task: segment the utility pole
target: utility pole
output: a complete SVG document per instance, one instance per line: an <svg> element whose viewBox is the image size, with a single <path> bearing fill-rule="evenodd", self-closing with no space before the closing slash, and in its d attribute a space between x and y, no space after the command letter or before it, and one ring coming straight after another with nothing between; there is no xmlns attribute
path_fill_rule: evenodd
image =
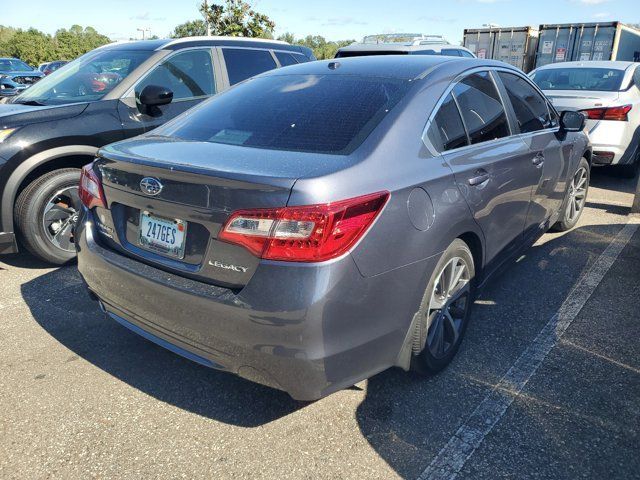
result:
<svg viewBox="0 0 640 480"><path fill-rule="evenodd" d="M202 13L203 14L206 30L206 36L211 36L211 29L209 21L208 12L209 11L208 6L208 1L204 0L203 5L203 9L204 9Z"/></svg>
<svg viewBox="0 0 640 480"><path fill-rule="evenodd" d="M142 40L145 40L146 38L145 33L148 32L150 33L150 29L148 28L137 28L137 32L138 31L142 32Z"/></svg>

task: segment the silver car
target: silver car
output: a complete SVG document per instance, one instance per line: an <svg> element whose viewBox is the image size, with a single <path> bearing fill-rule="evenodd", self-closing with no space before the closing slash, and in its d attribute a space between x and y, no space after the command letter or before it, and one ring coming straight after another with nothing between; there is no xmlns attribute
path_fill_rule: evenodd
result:
<svg viewBox="0 0 640 480"><path fill-rule="evenodd" d="M541 67L530 73L531 77L551 101L558 110L581 110L587 117L587 127L593 148L593 165L613 165L626 176L633 177L638 166L640 138L640 69L638 63L620 61L559 62Z"/></svg>
<svg viewBox="0 0 640 480"><path fill-rule="evenodd" d="M257 76L215 97L150 133L102 148L95 162L83 169L79 194L84 206L75 232L79 272L109 317L150 340L199 363L281 389L300 400L314 400L394 366L426 373L438 372L453 359L471 316L474 294L500 266L535 241L550 226L566 231L577 223L587 198L591 153L581 113L567 112L559 116L532 82L518 70L494 61L435 56L354 58L297 65Z"/></svg>

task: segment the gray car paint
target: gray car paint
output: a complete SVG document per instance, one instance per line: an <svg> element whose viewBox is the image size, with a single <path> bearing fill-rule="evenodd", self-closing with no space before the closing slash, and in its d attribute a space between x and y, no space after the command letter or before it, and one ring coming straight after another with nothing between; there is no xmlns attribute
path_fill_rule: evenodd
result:
<svg viewBox="0 0 640 480"><path fill-rule="evenodd" d="M453 81L473 69L509 68L501 63L483 60L454 60L441 57L366 57L341 60L340 66L319 62L296 66L263 75L307 74L392 75L415 83L413 88L351 156L320 155L181 141L149 134L101 149L97 166L107 172L104 190L110 206L117 204L207 224L211 237L207 250L190 264L168 259L136 247L126 240L135 234L135 216L102 209L92 212L84 210L76 232L79 269L90 290L96 294L111 317L177 353L198 355L201 362L286 391L299 400L316 399L395 365L408 369L414 317L428 281L442 252L455 238L462 237L472 245L477 270L484 279L500 263L536 238L557 219L568 180L582 155L589 152L585 133L544 132L532 135L519 135L441 155L434 153L422 139L430 115ZM259 260L242 248L215 240L221 225L233 210L265 206L317 204L383 190L391 191L391 198L369 231L349 253L328 262L308 264ZM194 208L195 200L147 197L136 191L135 180L141 175L156 175L160 180L207 187L211 196ZM207 267L209 259L249 267L241 273ZM466 180L480 167L490 173L489 181L472 188ZM110 221L116 235L110 240L99 226ZM532 162L539 149L548 153L542 167ZM122 174L123 181L112 181L109 169ZM525 235L526 223L538 224L531 234Z"/></svg>

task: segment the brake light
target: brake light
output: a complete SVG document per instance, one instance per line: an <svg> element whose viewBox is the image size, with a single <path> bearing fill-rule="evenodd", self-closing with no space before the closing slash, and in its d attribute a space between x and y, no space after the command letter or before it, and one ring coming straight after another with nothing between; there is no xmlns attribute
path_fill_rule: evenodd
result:
<svg viewBox="0 0 640 480"><path fill-rule="evenodd" d="M242 210L233 213L223 227L218 239L242 246L263 259L299 262L319 262L338 257L349 250L366 232L383 208L390 196L389 192L380 192L360 197L326 204L268 209Z"/></svg>
<svg viewBox="0 0 640 480"><path fill-rule="evenodd" d="M628 112L632 109L632 105L625 105L623 106L612 107L604 108L598 108L583 110L580 112L586 115L588 119L595 120L603 120L624 121L628 121Z"/></svg>
<svg viewBox="0 0 640 480"><path fill-rule="evenodd" d="M93 168L93 163L82 167L79 188L79 195L80 199L85 206L90 209L98 206L106 208L106 201L100 178L97 175Z"/></svg>

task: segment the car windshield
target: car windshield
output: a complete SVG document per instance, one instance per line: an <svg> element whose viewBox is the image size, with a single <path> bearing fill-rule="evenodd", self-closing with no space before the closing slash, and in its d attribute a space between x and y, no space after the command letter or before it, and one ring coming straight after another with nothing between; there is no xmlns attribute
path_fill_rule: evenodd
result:
<svg viewBox="0 0 640 480"><path fill-rule="evenodd" d="M147 51L115 50L114 49L92 51L58 69L29 88L14 99L13 103L27 103L49 105L100 100L125 78L154 52Z"/></svg>
<svg viewBox="0 0 640 480"><path fill-rule="evenodd" d="M357 148L405 94L412 84L408 81L390 78L364 77L340 75L271 75L250 80L214 98L154 132L158 134L188 140L247 146L258 148L336 154L348 154Z"/></svg>
<svg viewBox="0 0 640 480"><path fill-rule="evenodd" d="M599 91L619 91L624 75L624 70L605 68L590 68L552 68L539 70L534 73L532 78L537 85L543 90L576 90Z"/></svg>
<svg viewBox="0 0 640 480"><path fill-rule="evenodd" d="M33 69L32 67L21 61L16 59L0 59L0 72L13 72L28 71L32 71Z"/></svg>

